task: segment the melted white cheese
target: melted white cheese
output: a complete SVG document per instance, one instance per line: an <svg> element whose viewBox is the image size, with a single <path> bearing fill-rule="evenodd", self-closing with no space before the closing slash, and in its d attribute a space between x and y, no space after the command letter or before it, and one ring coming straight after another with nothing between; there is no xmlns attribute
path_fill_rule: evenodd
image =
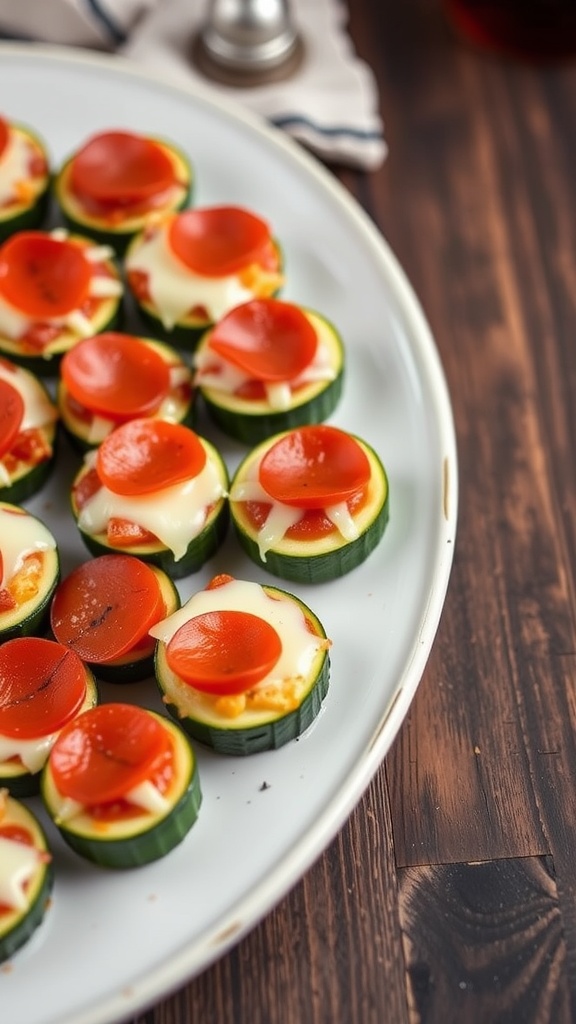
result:
<svg viewBox="0 0 576 1024"><path fill-rule="evenodd" d="M57 411L44 388L38 385L35 379L25 372L21 368L9 369L0 362L0 378L8 383L20 393L24 403L24 413L21 427L22 431L46 426L56 421L57 417Z"/></svg>
<svg viewBox="0 0 576 1024"><path fill-rule="evenodd" d="M29 906L26 891L27 883L33 878L40 864L40 855L38 850L33 846L12 840L0 835L0 904L4 904L16 911L25 911Z"/></svg>
<svg viewBox="0 0 576 1024"><path fill-rule="evenodd" d="M3 563L3 574L0 581L0 585L5 587L22 565L26 556L35 551L49 550L56 548L56 540L46 526L34 517L26 514L16 513L0 508L0 541Z"/></svg>
<svg viewBox="0 0 576 1024"><path fill-rule="evenodd" d="M233 483L230 493L230 502L264 502L271 505L270 511L256 538L261 559L266 562L266 553L281 541L288 529L303 518L306 510L274 500L264 489L257 479L259 464L257 460L249 469L247 476L242 480ZM359 534L358 527L345 501L335 505L324 507L322 511L346 541L355 540Z"/></svg>
<svg viewBox="0 0 576 1024"><path fill-rule="evenodd" d="M83 507L79 516L78 524L81 530L93 535L105 532L110 518L121 518L137 524L154 534L162 543L172 551L176 560L183 557L191 540L198 536L205 525L208 507L224 497L226 493L216 465L208 456L203 471L191 480L144 495L126 496L115 494L103 485ZM93 465L97 454L91 451L86 458L86 465Z"/></svg>
<svg viewBox="0 0 576 1024"><path fill-rule="evenodd" d="M193 307L200 306L206 309L211 320L218 320L233 307L253 297L253 291L244 286L236 274L215 278L196 274L177 258L170 250L167 239L167 225L163 224L148 237L143 237L139 244L129 251L125 263L127 271L139 271L148 274L148 290L156 313L167 330L171 330L178 322L182 321Z"/></svg>
<svg viewBox="0 0 576 1024"><path fill-rule="evenodd" d="M133 805L148 811L152 814L158 814L165 813L168 809L170 805L169 801L159 790L151 780L145 780L128 792L125 799Z"/></svg>
<svg viewBox="0 0 576 1024"><path fill-rule="evenodd" d="M150 780L145 780L126 793L122 798L128 803L152 814L164 814L169 808L170 802ZM90 806L69 798L63 797L58 792L57 801L56 819L58 823L68 822L72 819L90 812Z"/></svg>
<svg viewBox="0 0 576 1024"><path fill-rule="evenodd" d="M258 583L235 579L211 590L202 590L195 594L177 611L152 627L149 634L166 644L181 626L195 616L216 610L233 610L249 612L267 621L279 634L282 646L281 655L271 672L264 677L254 689L278 685L286 680L306 677L310 671L316 654L325 644L325 639L308 630L302 610L296 602L290 599L278 600L269 596Z"/></svg>
<svg viewBox="0 0 576 1024"><path fill-rule="evenodd" d="M279 411L287 410L292 403L292 391L307 384L322 381L335 380L336 372L330 361L330 352L325 344L319 343L312 361L297 377L289 381L265 383L264 387L268 403L272 409ZM232 395L240 388L254 378L229 362L206 345L195 355L194 364L197 372L195 381L198 386L213 389Z"/></svg>
<svg viewBox="0 0 576 1024"><path fill-rule="evenodd" d="M16 129L11 129L9 142L0 159L0 205L14 201L18 196L17 185L22 182L28 182L33 180L29 170L31 151L30 144L26 137Z"/></svg>
<svg viewBox="0 0 576 1024"><path fill-rule="evenodd" d="M58 733L54 733L43 737L32 739L25 739L9 737L0 734L0 765L14 757L19 757L22 764L30 773L34 774L41 770L57 737Z"/></svg>

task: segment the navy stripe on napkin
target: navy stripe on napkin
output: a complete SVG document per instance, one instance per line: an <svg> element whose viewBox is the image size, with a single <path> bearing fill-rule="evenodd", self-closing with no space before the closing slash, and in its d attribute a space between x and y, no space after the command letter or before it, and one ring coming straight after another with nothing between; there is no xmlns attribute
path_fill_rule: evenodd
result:
<svg viewBox="0 0 576 1024"><path fill-rule="evenodd" d="M98 0L84 0L85 4L90 11L95 20L97 20L107 33L116 46L126 42L128 37L126 33L123 29L109 14Z"/></svg>

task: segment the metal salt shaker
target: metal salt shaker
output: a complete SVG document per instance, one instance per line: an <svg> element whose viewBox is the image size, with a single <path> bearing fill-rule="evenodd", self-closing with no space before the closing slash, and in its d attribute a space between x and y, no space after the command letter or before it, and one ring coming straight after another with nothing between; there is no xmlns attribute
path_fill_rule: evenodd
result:
<svg viewBox="0 0 576 1024"><path fill-rule="evenodd" d="M303 54L302 41L293 21L287 0L210 0L204 23L195 39L193 57L200 69L208 76L233 85L254 85L284 79L294 72L301 62Z"/></svg>

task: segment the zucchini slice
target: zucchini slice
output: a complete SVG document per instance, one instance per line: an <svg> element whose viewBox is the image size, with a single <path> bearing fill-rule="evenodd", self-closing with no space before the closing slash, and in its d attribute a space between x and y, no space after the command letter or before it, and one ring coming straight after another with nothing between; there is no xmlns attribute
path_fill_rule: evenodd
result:
<svg viewBox="0 0 576 1024"><path fill-rule="evenodd" d="M51 857L45 833L34 814L21 803L0 789L0 964L9 959L28 942L44 918L47 910L54 877Z"/></svg>
<svg viewBox="0 0 576 1024"><path fill-rule="evenodd" d="M341 530L329 520L323 508L302 508L294 522L295 504L287 505L270 497L259 484L260 465L267 452L279 441L294 433L287 430L263 442L251 451L239 466L232 480L230 490L230 510L232 524L241 547L250 559L273 575L300 583L320 583L341 577L354 569L367 559L382 539L389 517L389 488L386 470L374 449L361 439L352 435L345 435L356 442L368 461L370 474L366 485L350 500L337 504L347 520ZM269 526L272 511L275 517L274 527Z"/></svg>
<svg viewBox="0 0 576 1024"><path fill-rule="evenodd" d="M214 585L196 594L174 616L150 630L158 638L155 669L157 682L168 711L192 737L222 754L241 756L279 748L304 733L318 716L329 685L330 663L329 652L330 644L320 620L305 603L295 596L275 587L219 576ZM278 661L258 682L239 692L223 692L215 686L211 692L195 687L174 669L170 654L172 638L190 622L208 614L213 617L221 611L254 615L273 628L280 640L282 651ZM241 638L230 638L233 664L238 667ZM231 673L225 684L224 690L234 690L234 682L230 686Z"/></svg>
<svg viewBox="0 0 576 1024"><path fill-rule="evenodd" d="M333 324L320 314L310 309L302 309L303 314L314 330L318 340L317 353L308 373L300 373L301 380L291 387L289 381L284 383L280 397L274 400L274 394L278 395L278 381L275 389L266 390L260 383L258 397L244 397L241 388L254 382L249 375L232 368L232 376L226 369L226 360L220 361L225 371L220 375L231 383L226 387L217 387L218 376L209 371L214 358L210 348L212 331L206 332L200 340L193 362L197 368L195 380L211 418L225 434L245 444L254 445L279 432L307 424L324 422L333 412L341 399L344 377L344 349L341 337Z"/></svg>
<svg viewBox="0 0 576 1024"><path fill-rule="evenodd" d="M129 336L133 341L142 346L144 351L151 350L159 356L168 369L169 375L169 387L160 405L149 415L193 427L195 422L194 391L192 385L192 372L174 347L154 339L141 337ZM74 449L82 454L99 445L104 439L118 424L111 418L94 411L86 404L82 404L70 394L70 390L62 376L66 364L63 359L64 365L60 364L60 375L57 388L57 403L63 428ZM74 356L78 354L82 341L74 349ZM107 338L107 332L100 332L99 338ZM96 339L86 339L91 345Z"/></svg>
<svg viewBox="0 0 576 1024"><path fill-rule="evenodd" d="M181 842L196 822L202 801L202 795L196 758L188 737L177 725L164 716L148 710L127 705L100 705L99 711L109 708L129 708L156 721L166 733L171 753L172 776L155 809L147 809L123 797L90 805L68 799L57 788L53 766L63 734L54 746L43 772L41 787L42 797L48 813L65 841L77 854L103 867L121 869L137 867L162 858ZM94 791L98 789L98 769L95 757ZM87 712L75 724L80 724L93 712Z"/></svg>
<svg viewBox="0 0 576 1024"><path fill-rule="evenodd" d="M0 500L16 504L23 502L41 489L53 470L56 456L58 410L43 382L31 372L7 360L0 359L0 385L14 389L22 403L22 418L20 426L8 449L0 458Z"/></svg>
<svg viewBox="0 0 576 1024"><path fill-rule="evenodd" d="M168 488L156 492L153 511L149 495L145 495L142 506L162 516L164 529L169 523L171 529L182 522L178 510L185 511L188 520L193 510L198 519L184 536L171 532L171 544L155 539L120 546L111 542L109 532L110 518L105 525L92 531L82 518L88 505L79 506L79 495L96 472L93 461L95 453L89 453L83 466L73 481L71 493L71 509L82 539L88 550L94 555L110 554L122 550L162 570L173 579L179 579L198 571L223 543L229 524L229 511L227 497L229 479L226 464L217 449L205 438L198 435L207 455L207 461L214 486L208 505L194 506L194 495L185 491L185 484L180 488ZM129 507L123 505L122 497L117 495L114 506L114 516L133 522L138 513L132 501ZM96 490L101 486L96 475ZM155 531L148 525L151 535Z"/></svg>
<svg viewBox="0 0 576 1024"><path fill-rule="evenodd" d="M18 308L0 296L0 354L41 377L57 374L60 359L78 340L117 326L120 319L124 289L122 279L113 252L109 247L99 246L92 239L57 228L49 232L19 233L6 241L3 246L25 246L39 245L44 250L41 256L19 252L20 266L18 288L19 293ZM88 267L86 287L78 287L77 292L83 297L70 300L72 305L56 315L29 313L26 308L29 302L25 295L31 291L50 296L52 287L65 289L72 278L68 271L67 258L63 253L79 251ZM46 254L51 242L63 244L61 261L52 253ZM38 283L34 286L30 283L34 278ZM25 274L29 279L25 287ZM52 267L62 272L52 272Z"/></svg>
<svg viewBox="0 0 576 1024"><path fill-rule="evenodd" d="M30 638L15 638L0 647L0 696L2 703L0 718L0 786L5 787L15 797L31 796L39 792L40 774L56 736L64 724L98 702L98 691L93 674L77 655L50 639L34 637ZM14 704L20 708L18 720L15 724ZM64 661L67 653L70 657Z"/></svg>
<svg viewBox="0 0 576 1024"><path fill-rule="evenodd" d="M0 243L15 232L40 227L46 215L51 181L48 151L42 139L27 126L2 120L0 132L6 143L0 154Z"/></svg>
<svg viewBox="0 0 576 1024"><path fill-rule="evenodd" d="M82 658L97 678L110 683L130 683L154 676L154 639L148 635L147 623L153 624L176 611L181 603L179 592L170 577L155 566L147 566L131 555L112 554L93 559L80 565L59 584L51 604L50 620L53 634L60 643L74 651Z"/></svg>
<svg viewBox="0 0 576 1024"><path fill-rule="evenodd" d="M110 204L104 213L95 206L90 210L74 192L71 183L71 174L75 153L63 165L54 178L54 193L65 223L74 231L89 236L99 243L112 246L119 256L123 255L131 239L140 231L151 218L183 209L192 201L195 180L194 169L187 155L173 142L158 138L151 138L146 141L153 142L168 159L172 165L177 183L168 189L161 200L149 201L134 207Z"/></svg>
<svg viewBox="0 0 576 1024"><path fill-rule="evenodd" d="M137 651L132 651L123 656L105 664L101 663L91 663L91 667L98 678L109 683L118 684L125 684L135 682L154 677L155 651L155 642L151 639L146 645L140 645ZM180 607L181 602L180 595L172 579L158 567L151 565L151 569L158 577L164 599L165 614L170 615Z"/></svg>
<svg viewBox="0 0 576 1024"><path fill-rule="evenodd" d="M48 618L50 603L60 577L60 560L56 539L42 521L20 506L0 501L0 530L3 570L0 580L0 643L16 637L41 633Z"/></svg>
<svg viewBox="0 0 576 1024"><path fill-rule="evenodd" d="M270 238L266 267L252 260L247 264L227 273L208 275L196 272L175 256L169 244L169 233L175 218L167 218L162 222L149 226L133 238L126 252L125 267L127 286L133 297L143 323L153 336L170 342L177 347L189 352L194 351L202 334L233 307L252 298L278 295L284 283L284 258L282 248L276 239ZM212 208L197 209L192 212L199 214L210 213ZM182 216L186 217L189 211L184 211Z"/></svg>

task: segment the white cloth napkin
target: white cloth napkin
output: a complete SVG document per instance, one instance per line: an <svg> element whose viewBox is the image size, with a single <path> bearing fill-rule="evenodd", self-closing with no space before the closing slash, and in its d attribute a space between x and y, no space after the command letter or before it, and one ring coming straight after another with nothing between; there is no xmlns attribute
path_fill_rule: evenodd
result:
<svg viewBox="0 0 576 1024"><path fill-rule="evenodd" d="M186 81L197 80L249 108L285 130L325 161L345 164L368 170L378 168L387 155L375 81L371 68L356 55L346 28L347 10L342 0L291 0L293 17L305 41L304 59L293 75L282 81L247 87L230 86L207 80L190 60L191 42L206 13L207 0L0 0L0 36L79 46L115 52Z"/></svg>

